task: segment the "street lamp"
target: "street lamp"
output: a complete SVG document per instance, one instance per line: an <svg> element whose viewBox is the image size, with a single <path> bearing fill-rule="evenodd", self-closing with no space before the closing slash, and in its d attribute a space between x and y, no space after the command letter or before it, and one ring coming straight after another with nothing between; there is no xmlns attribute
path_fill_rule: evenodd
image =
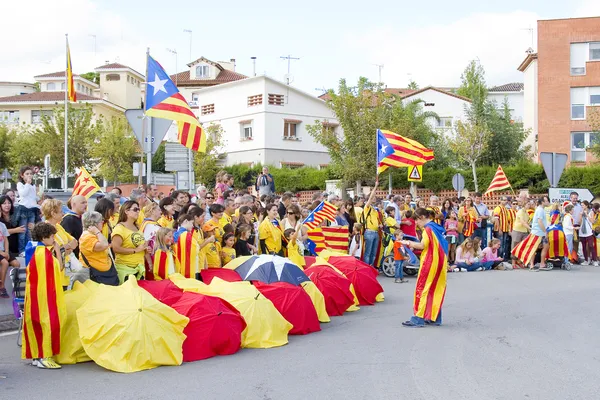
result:
<svg viewBox="0 0 600 400"><path fill-rule="evenodd" d="M192 58L192 30L188 29L184 29L183 32L185 33L189 33L190 38L189 39L189 58L190 62L193 61Z"/></svg>

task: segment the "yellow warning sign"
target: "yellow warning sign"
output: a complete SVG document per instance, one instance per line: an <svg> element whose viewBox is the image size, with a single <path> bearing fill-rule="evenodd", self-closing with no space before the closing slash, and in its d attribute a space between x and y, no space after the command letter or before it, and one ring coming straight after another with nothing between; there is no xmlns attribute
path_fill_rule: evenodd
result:
<svg viewBox="0 0 600 400"><path fill-rule="evenodd" d="M419 166L413 166L408 168L408 181L413 182L422 182L422 165L417 165Z"/></svg>

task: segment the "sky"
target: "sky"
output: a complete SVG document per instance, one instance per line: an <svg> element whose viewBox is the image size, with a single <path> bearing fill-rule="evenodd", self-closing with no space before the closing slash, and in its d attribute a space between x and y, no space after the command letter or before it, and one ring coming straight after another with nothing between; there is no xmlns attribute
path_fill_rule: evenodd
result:
<svg viewBox="0 0 600 400"><path fill-rule="evenodd" d="M352 0L286 2L276 1L190 1L186 2L101 0L20 0L3 3L0 35L3 39L0 68L0 81L17 81L32 82L35 75L65 70L65 33L69 34L74 73L88 72L108 61L121 63L145 73L145 48L171 73L184 71L188 62L202 56L214 61L236 60L236 71L249 76L253 73L251 57L256 57L256 72L283 81L289 63L280 57L289 55L300 59L291 61L291 85L317 96L329 88L336 88L341 77L354 84L361 75L378 82L381 64L381 80L389 87L405 87L411 78L421 86L459 86L462 71L471 60L476 60L485 68L488 86L522 81L522 74L516 70L530 46L536 49L536 20L600 15L600 0L557 1L553 0L505 0L501 2L483 2L479 0L379 1L371 3ZM176 56L166 49L176 50Z"/></svg>

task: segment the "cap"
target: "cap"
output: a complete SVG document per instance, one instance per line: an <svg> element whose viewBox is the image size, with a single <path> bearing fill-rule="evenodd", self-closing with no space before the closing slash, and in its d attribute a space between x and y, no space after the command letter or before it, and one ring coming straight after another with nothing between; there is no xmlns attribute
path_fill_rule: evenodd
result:
<svg viewBox="0 0 600 400"><path fill-rule="evenodd" d="M219 227L219 225L213 221L212 220L209 220L203 225L202 230L205 232L209 232Z"/></svg>

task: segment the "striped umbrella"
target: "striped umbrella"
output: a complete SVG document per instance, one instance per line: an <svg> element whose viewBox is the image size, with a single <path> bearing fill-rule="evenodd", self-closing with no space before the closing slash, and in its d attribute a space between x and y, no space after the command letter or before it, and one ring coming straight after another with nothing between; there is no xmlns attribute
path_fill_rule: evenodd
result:
<svg viewBox="0 0 600 400"><path fill-rule="evenodd" d="M298 285L309 280L305 273L296 265L286 258L274 255L261 255L249 257L233 269L246 281L259 281L264 283L283 282L287 282L294 285ZM229 264L225 268L232 268Z"/></svg>

